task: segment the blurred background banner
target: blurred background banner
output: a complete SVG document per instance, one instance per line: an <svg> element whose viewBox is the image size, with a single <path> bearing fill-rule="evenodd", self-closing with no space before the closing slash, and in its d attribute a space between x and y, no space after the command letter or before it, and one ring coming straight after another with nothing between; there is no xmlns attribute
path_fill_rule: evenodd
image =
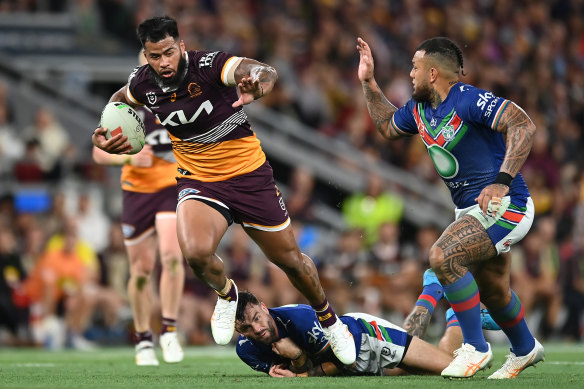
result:
<svg viewBox="0 0 584 389"><path fill-rule="evenodd" d="M109 96L123 86L136 64L140 46L134 30L143 19L158 15L170 15L178 20L180 35L189 50L220 50L266 62L276 68L280 77L272 94L244 109L268 157L290 213L301 249L314 258L328 296L338 312L363 311L401 323L421 291L422 273L428 266L427 252L444 227L453 220L453 204L421 142L413 138L390 143L378 136L369 117L357 75L356 37L361 36L371 45L376 65L376 78L387 97L399 107L411 97L410 62L417 44L432 36L449 36L463 49L464 81L514 101L526 111L538 127L533 149L522 170L535 204L536 218L530 234L514 248L512 284L521 299L531 328L541 338L580 341L583 333L584 290L584 15L584 3L576 0L526 1L485 1L217 0L159 1L151 0L0 0L0 344L41 344L49 348L88 348L96 344L128 344L132 330L125 288L129 270L119 221L121 209L120 168L95 165L91 158L91 136ZM218 249L241 290L250 289L269 306L304 301L279 270L269 264L238 226L232 226ZM211 340L208 325L215 297L188 271L178 328L186 344L206 344ZM436 315L428 336L436 338L444 328L444 315ZM40 299L39 288L51 288L54 299Z"/></svg>

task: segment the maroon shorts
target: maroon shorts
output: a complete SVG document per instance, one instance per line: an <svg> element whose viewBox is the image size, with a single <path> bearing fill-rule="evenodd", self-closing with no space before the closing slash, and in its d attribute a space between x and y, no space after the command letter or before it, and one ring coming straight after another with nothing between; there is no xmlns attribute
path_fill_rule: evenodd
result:
<svg viewBox="0 0 584 389"><path fill-rule="evenodd" d="M176 195L176 187L172 186L153 193L142 193L123 190L123 198L122 227L125 240L134 240L154 228L155 222L156 214L161 213L175 213L177 204Z"/></svg>
<svg viewBox="0 0 584 389"><path fill-rule="evenodd" d="M245 226L267 231L277 231L285 229L290 224L290 219L280 192L274 182L272 169L267 161L253 172L223 181L215 182L204 182L188 178L178 178L178 204L191 199L203 202L217 210L226 218L229 225L233 222L239 223Z"/></svg>

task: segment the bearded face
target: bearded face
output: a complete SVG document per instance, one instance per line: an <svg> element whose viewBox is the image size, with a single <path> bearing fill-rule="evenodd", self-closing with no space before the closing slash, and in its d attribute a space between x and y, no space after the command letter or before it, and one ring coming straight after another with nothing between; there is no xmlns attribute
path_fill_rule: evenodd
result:
<svg viewBox="0 0 584 389"><path fill-rule="evenodd" d="M418 103L431 102L433 91L432 87L430 83L426 81L422 81L414 86L414 90L412 94L412 98Z"/></svg>
<svg viewBox="0 0 584 389"><path fill-rule="evenodd" d="M160 75L150 66L150 72L159 86L164 90L170 90L168 91L176 90L180 85L183 80L186 67L187 64L184 55L181 54L176 71L172 77L164 77Z"/></svg>

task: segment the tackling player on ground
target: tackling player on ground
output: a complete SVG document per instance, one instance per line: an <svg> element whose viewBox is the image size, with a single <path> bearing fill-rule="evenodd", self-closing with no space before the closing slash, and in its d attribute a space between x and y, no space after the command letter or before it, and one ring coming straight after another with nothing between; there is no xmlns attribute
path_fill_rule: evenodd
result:
<svg viewBox="0 0 584 389"><path fill-rule="evenodd" d="M448 226L430 251L430 262L460 323L464 339L464 345L455 352L456 358L441 374L446 377L469 377L491 365L493 354L481 331L480 302L484 303L493 318L507 335L512 347L505 364L488 378L514 378L524 369L544 359L544 349L528 329L518 297L510 288L510 247L526 235L533 221L534 207L527 187L519 171L531 149L535 127L525 112L513 102L461 82L459 78L463 67L462 51L448 38L434 38L424 41L415 51L410 74L414 91L411 100L399 109L389 102L374 79L374 63L370 47L363 39L357 38L360 61L358 72L371 117L381 135L388 139L397 139L405 136L420 135L437 170L450 190L456 209L456 220Z"/></svg>
<svg viewBox="0 0 584 389"><path fill-rule="evenodd" d="M227 344L233 336L237 297L237 287L225 274L223 261L215 254L218 244L232 222L241 223L248 234L259 246L267 257L284 271L292 283L307 299L317 312L322 325L335 353L343 363L350 364L354 361L355 351L352 336L328 303L312 260L299 251L282 197L274 183L272 170L242 107L270 93L277 79L277 74L274 68L254 60L236 56L220 51L187 51L183 41L179 37L176 21L168 17L157 17L145 21L138 26L138 34L148 64L135 70L126 86L112 96L111 101L122 101L134 106L144 105L158 117L162 125L168 130L179 167L178 181L177 231L181 250L197 277L213 288L219 296L211 322L212 332L217 344ZM94 145L110 153L124 153L129 145L126 137L116 136L106 141L103 128L97 128L92 138Z"/></svg>

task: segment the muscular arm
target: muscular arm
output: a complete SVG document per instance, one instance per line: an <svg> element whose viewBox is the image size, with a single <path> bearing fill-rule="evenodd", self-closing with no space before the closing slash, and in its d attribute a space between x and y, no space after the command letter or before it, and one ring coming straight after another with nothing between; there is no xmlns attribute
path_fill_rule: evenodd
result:
<svg viewBox="0 0 584 389"><path fill-rule="evenodd" d="M272 67L266 64L244 57L236 68L234 74L235 81L243 96L245 93L254 99L244 99L243 103L246 104L252 101L260 98L271 92L278 78L276 70Z"/></svg>
<svg viewBox="0 0 584 389"><path fill-rule="evenodd" d="M422 338L425 334L429 324L432 316L427 308L420 306L415 306L412 311L405 320L403 326L406 331L409 335L416 336Z"/></svg>
<svg viewBox="0 0 584 389"><path fill-rule="evenodd" d="M391 121L397 109L384 95L374 79L372 79L368 82L362 82L362 87L366 100L369 113L378 132L386 139L396 139L400 137L399 133L392 126Z"/></svg>
<svg viewBox="0 0 584 389"><path fill-rule="evenodd" d="M375 80L374 75L374 62L371 50L368 44L363 39L359 38L357 47L360 57L360 61L358 71L358 77L361 82L363 90L366 100L369 113L375 125L378 132L384 137L388 139L395 139L401 137L392 125L391 121L397 109L384 95Z"/></svg>
<svg viewBox="0 0 584 389"><path fill-rule="evenodd" d="M506 135L506 152L504 160L501 166L500 171L515 177L520 170L527 158L532 147L536 127L527 114L518 106L515 103L511 102L503 113L496 130Z"/></svg>

